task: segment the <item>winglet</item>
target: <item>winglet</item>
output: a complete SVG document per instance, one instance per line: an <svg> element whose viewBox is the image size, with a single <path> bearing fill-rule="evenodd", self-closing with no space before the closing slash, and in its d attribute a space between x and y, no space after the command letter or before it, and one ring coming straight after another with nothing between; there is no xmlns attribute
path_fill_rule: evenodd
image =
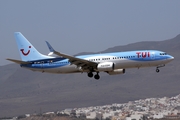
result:
<svg viewBox="0 0 180 120"><path fill-rule="evenodd" d="M49 43L50 42L45 41L50 51L51 52L47 55L49 56L53 55L55 50L53 48Z"/></svg>
<svg viewBox="0 0 180 120"><path fill-rule="evenodd" d="M51 45L50 46L49 42L45 41L50 51L50 52L54 52L55 51Z"/></svg>

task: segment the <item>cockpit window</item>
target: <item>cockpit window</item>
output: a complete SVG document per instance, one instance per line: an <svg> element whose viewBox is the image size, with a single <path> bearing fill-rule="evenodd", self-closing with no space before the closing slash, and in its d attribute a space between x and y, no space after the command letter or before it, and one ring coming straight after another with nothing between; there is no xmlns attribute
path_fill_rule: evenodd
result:
<svg viewBox="0 0 180 120"><path fill-rule="evenodd" d="M167 55L167 53L160 53L160 55Z"/></svg>

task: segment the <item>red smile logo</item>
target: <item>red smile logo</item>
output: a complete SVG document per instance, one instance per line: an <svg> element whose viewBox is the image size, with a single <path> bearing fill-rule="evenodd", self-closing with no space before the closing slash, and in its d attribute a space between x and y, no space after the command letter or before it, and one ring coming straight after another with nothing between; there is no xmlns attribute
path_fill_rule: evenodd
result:
<svg viewBox="0 0 180 120"><path fill-rule="evenodd" d="M30 51L29 49L27 53L24 52L24 49L20 49L20 50L24 56L27 56L30 52ZM28 47L31 48L31 46Z"/></svg>

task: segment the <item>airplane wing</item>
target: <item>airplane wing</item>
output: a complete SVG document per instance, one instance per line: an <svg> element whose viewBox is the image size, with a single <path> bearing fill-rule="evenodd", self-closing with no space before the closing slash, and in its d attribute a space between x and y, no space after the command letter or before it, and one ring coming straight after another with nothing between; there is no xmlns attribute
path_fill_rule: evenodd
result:
<svg viewBox="0 0 180 120"><path fill-rule="evenodd" d="M77 67L82 67L82 69L86 69L93 70L97 68L98 63L86 60L79 58L69 55L62 53L59 52L54 50L50 44L46 41L46 43L51 53L53 53L59 56L61 56L70 60L68 61L72 64L77 65Z"/></svg>
<svg viewBox="0 0 180 120"><path fill-rule="evenodd" d="M18 64L29 64L30 62L21 61L21 60L9 59L9 58L5 60L8 60L14 62Z"/></svg>

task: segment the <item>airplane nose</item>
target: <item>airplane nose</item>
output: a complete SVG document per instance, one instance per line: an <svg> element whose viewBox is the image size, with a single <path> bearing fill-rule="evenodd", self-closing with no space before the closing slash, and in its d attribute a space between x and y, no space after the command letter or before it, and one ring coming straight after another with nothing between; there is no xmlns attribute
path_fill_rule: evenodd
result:
<svg viewBox="0 0 180 120"><path fill-rule="evenodd" d="M168 62L172 62L170 61L174 60L174 57L170 55L168 55L167 60Z"/></svg>
<svg viewBox="0 0 180 120"><path fill-rule="evenodd" d="M170 60L174 60L174 57L172 56L170 56Z"/></svg>

